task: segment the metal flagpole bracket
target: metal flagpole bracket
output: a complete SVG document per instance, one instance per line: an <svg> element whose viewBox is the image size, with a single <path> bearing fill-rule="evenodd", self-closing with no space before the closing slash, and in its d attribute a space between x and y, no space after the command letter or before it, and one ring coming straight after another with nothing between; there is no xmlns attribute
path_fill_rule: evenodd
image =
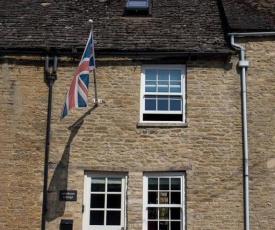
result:
<svg viewBox="0 0 275 230"><path fill-rule="evenodd" d="M93 104L99 104L103 103L103 100L101 99L94 99L92 100Z"/></svg>
<svg viewBox="0 0 275 230"><path fill-rule="evenodd" d="M54 81L57 80L57 63L58 59L57 56L54 56L53 61L53 65L52 70L50 73L49 65L50 59L48 55L46 55L45 58L44 75L44 79L48 86L51 82L53 84Z"/></svg>

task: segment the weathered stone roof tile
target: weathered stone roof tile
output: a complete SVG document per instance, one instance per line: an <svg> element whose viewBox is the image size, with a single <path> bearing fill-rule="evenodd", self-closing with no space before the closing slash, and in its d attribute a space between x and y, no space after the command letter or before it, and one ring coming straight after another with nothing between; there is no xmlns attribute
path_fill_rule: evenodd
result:
<svg viewBox="0 0 275 230"><path fill-rule="evenodd" d="M275 1L273 0L220 0L222 1L229 28L231 31L240 32L247 31L245 32L254 31L275 31Z"/></svg>
<svg viewBox="0 0 275 230"><path fill-rule="evenodd" d="M43 49L52 48L68 50L77 49L83 49L89 32L89 18L94 20L94 37L97 50L134 51L165 51L204 52L223 51L228 48L225 38L224 31L275 31L275 14L272 13L275 8L273 4L265 4L261 7L255 3L257 0L163 0L152 0L151 16L145 17L124 16L124 0L42 0L31 0L11 1L0 0L1 6L0 11L0 49ZM223 29L221 24L226 25Z"/></svg>
<svg viewBox="0 0 275 230"><path fill-rule="evenodd" d="M1 4L0 13L1 17L0 32L2 38L0 42L0 48L57 48L61 49L82 48L86 41L88 34L88 20L93 18L94 24L94 36L97 49L122 50L138 50L142 51L151 50L180 51L204 51L223 50L227 47L224 38L217 5L215 0L194 1L174 0L152 0L151 16L147 17L139 17L123 16L125 4L123 0L85 0L81 1L73 0L69 1L61 0L57 1L51 0L32 0L10 1L0 0Z"/></svg>

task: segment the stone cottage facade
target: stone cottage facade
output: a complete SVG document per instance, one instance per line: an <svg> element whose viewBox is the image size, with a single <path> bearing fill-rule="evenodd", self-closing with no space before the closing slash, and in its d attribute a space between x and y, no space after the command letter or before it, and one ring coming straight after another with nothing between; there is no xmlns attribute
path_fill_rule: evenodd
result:
<svg viewBox="0 0 275 230"><path fill-rule="evenodd" d="M54 55L58 56L57 80L53 83L50 146L48 166L47 205L45 216L45 229L90 229L167 230L190 229L196 230L217 229L274 229L275 199L275 154L274 150L275 134L275 78L275 17L272 13L272 4L259 7L254 1L180 1L176 0L140 1L138 8L135 1L26 1L18 3L3 1L0 11L1 23L0 61L1 117L0 157L1 205L0 229L42 229L42 215L45 145L49 89L44 78L45 56L50 56L50 68ZM93 19L96 63L96 85L99 104L94 104L94 81L91 73L88 107L70 110L67 116L60 121L60 114L65 95L82 54L89 31L88 19ZM244 160L244 117L242 96L246 94L248 161ZM250 197L247 211L245 202L246 188ZM241 52L237 46L242 47L246 62L241 62ZM244 69L246 88L240 83ZM243 171L247 162L249 169L249 176ZM248 177L249 181L248 189L244 184Z"/></svg>

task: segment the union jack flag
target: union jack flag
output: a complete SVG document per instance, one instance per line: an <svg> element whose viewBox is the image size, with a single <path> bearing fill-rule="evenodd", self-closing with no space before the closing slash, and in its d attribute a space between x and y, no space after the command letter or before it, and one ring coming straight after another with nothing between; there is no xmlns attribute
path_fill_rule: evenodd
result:
<svg viewBox="0 0 275 230"><path fill-rule="evenodd" d="M94 72L95 70L95 65L94 44L93 37L91 32L88 39L85 49L79 64L74 73L72 82L68 91L67 92L60 119L64 118L67 114L70 109L76 107L74 108L83 107L87 107L88 90L89 82L89 72L93 70Z"/></svg>

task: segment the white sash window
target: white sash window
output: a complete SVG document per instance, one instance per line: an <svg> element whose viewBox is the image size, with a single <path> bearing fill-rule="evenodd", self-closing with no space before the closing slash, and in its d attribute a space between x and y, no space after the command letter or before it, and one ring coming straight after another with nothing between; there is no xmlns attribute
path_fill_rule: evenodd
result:
<svg viewBox="0 0 275 230"><path fill-rule="evenodd" d="M185 178L184 173L149 173L144 175L144 189L143 218L143 230L181 230L185 229Z"/></svg>
<svg viewBox="0 0 275 230"><path fill-rule="evenodd" d="M185 123L185 66L181 65L146 65L142 67L141 82L141 88L140 111L141 111L140 118L140 122L151 122L174 123Z"/></svg>

